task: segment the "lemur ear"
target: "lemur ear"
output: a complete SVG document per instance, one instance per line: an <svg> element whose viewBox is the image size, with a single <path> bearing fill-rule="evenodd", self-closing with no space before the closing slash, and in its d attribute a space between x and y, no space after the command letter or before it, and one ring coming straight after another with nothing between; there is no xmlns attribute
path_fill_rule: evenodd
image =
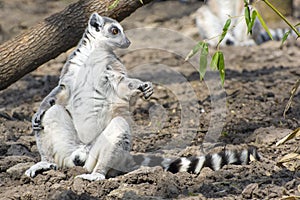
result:
<svg viewBox="0 0 300 200"><path fill-rule="evenodd" d="M95 28L95 29L98 33L100 30L104 25L104 20L101 16L96 13L93 13L90 18L89 21L89 25L94 28Z"/></svg>

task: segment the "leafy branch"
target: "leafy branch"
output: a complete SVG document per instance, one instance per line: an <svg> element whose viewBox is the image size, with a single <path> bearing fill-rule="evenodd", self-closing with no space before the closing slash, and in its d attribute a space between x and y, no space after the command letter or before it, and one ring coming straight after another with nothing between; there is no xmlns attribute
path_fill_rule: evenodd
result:
<svg viewBox="0 0 300 200"><path fill-rule="evenodd" d="M225 65L223 52L220 49L220 45L227 33L229 29L231 22L231 16L230 16L223 27L223 31L219 37L219 40L217 44L217 51L213 55L210 64L211 69L215 70L219 70L220 77L222 85L224 85L225 77ZM269 29L264 20L258 11L253 6L252 13L249 4L249 0L244 0L244 16L248 31L247 30L247 34L252 34L252 29L257 18L260 23L267 33L273 41L272 35ZM207 62L208 64L207 58L209 50L207 42L205 40L197 43L187 56L185 60L187 60L194 56L200 50L200 61L199 68L200 80L203 79L207 69ZM297 37L298 35L297 40L300 36L300 32L295 28L300 25L300 23L294 26L287 20L287 18L282 15L279 10L272 5L268 0L261 0L269 7L284 21L288 24L288 26L296 33ZM292 31L288 31L283 35L281 47L286 40L291 32ZM253 3L255 6L258 0Z"/></svg>
<svg viewBox="0 0 300 200"><path fill-rule="evenodd" d="M219 38L217 45L217 50L214 54L211 61L210 65L211 69L215 70L219 70L220 77L222 85L224 85L225 77L225 65L223 52L220 49L220 45L223 40L225 37L229 29L231 23L231 19L229 18L226 22L223 28L223 31ZM199 65L200 80L202 80L203 79L206 72L207 66L207 57L209 53L208 49L208 45L205 41L200 41L190 52L185 59L186 61L195 55L200 49L201 47L200 58L200 67Z"/></svg>

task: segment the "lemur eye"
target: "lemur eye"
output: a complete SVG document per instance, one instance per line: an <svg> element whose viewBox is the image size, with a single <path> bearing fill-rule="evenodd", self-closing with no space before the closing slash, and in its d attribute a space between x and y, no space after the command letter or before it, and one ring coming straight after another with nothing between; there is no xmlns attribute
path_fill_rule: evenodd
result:
<svg viewBox="0 0 300 200"><path fill-rule="evenodd" d="M111 28L111 32L113 35L117 35L119 33L119 29L117 27L113 27Z"/></svg>

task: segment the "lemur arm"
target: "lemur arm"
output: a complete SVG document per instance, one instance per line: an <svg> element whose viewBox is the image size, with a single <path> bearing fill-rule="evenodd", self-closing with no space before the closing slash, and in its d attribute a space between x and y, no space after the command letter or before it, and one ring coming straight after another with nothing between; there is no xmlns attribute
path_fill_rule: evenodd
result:
<svg viewBox="0 0 300 200"><path fill-rule="evenodd" d="M117 79L118 84L117 89L117 93L120 98L125 98L128 100L132 94L133 95L136 92L140 91L143 92L144 98L147 99L153 94L153 87L151 82L144 82L138 79L130 78L128 77L126 69L119 59L118 59L113 62L112 62L108 65L107 66L107 70L108 70L115 75L112 76Z"/></svg>
<svg viewBox="0 0 300 200"><path fill-rule="evenodd" d="M118 89L117 90L118 96L122 97L123 95L127 96L129 97L125 97L129 99L131 95L132 95L137 92L142 92L145 99L148 99L153 93L153 87L151 82L144 82L138 79L129 78L125 76L123 77L122 77L118 85ZM123 92L127 90L129 91L124 93Z"/></svg>
<svg viewBox="0 0 300 200"><path fill-rule="evenodd" d="M56 104L65 105L69 97L66 86L64 85L58 85L43 99L38 110L34 115L32 119L32 126L34 131L38 131L42 129L43 129L41 122L44 115L47 110L51 107Z"/></svg>

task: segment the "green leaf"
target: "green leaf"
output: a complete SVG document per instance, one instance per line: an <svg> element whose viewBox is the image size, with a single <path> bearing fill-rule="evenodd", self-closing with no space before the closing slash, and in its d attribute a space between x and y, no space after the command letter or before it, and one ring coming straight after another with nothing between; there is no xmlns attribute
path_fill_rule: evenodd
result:
<svg viewBox="0 0 300 200"><path fill-rule="evenodd" d="M249 5L249 1L248 0L244 0L244 3L245 7Z"/></svg>
<svg viewBox="0 0 300 200"><path fill-rule="evenodd" d="M221 80L222 86L224 86L225 76L225 65L223 52L220 51L219 54L218 68Z"/></svg>
<svg viewBox="0 0 300 200"><path fill-rule="evenodd" d="M283 37L281 42L280 49L282 47L284 43L287 39L288 37L291 32L291 30L290 30L286 32Z"/></svg>
<svg viewBox="0 0 300 200"><path fill-rule="evenodd" d="M219 70L219 72L221 80L222 85L224 85L225 77L225 65L223 52L219 51L217 51L213 56L211 61L211 65L210 65L213 70Z"/></svg>
<svg viewBox="0 0 300 200"><path fill-rule="evenodd" d="M249 31L250 22L251 24L250 14L250 10L248 6L248 4L247 6L245 2L244 12L245 18L245 19L248 29L248 33L249 33L251 29Z"/></svg>
<svg viewBox="0 0 300 200"><path fill-rule="evenodd" d="M223 28L223 31L219 39L217 46L222 42L227 33L229 27L231 23L231 19L227 19L227 20Z"/></svg>
<svg viewBox="0 0 300 200"><path fill-rule="evenodd" d="M269 30L269 29L263 19L261 15L256 11L257 16L261 24L271 39L273 40L273 38Z"/></svg>
<svg viewBox="0 0 300 200"><path fill-rule="evenodd" d="M200 55L200 62L199 69L200 77L200 81L204 78L206 71L207 67L207 63L208 49L208 45L207 43L203 43Z"/></svg>
<svg viewBox="0 0 300 200"><path fill-rule="evenodd" d="M115 0L108 8L108 9L112 9L116 8L119 3L119 0Z"/></svg>
<svg viewBox="0 0 300 200"><path fill-rule="evenodd" d="M255 9L252 13L251 17L250 22L248 25L248 33L252 34L252 29L254 25L257 15L257 11Z"/></svg>
<svg viewBox="0 0 300 200"><path fill-rule="evenodd" d="M203 48L203 45L206 44L205 42L201 41L197 43L198 44L193 47L193 48L186 57L185 60L186 61L190 59L192 57L198 52L201 47Z"/></svg>
<svg viewBox="0 0 300 200"><path fill-rule="evenodd" d="M215 52L213 56L211 61L210 66L212 70L217 70L218 68L219 55L219 51Z"/></svg>

